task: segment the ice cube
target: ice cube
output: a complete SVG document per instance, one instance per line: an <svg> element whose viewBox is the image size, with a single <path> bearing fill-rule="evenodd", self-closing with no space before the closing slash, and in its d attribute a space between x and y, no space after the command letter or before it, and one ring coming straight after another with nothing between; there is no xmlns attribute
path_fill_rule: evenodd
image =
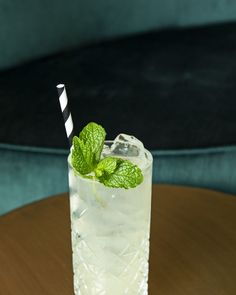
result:
<svg viewBox="0 0 236 295"><path fill-rule="evenodd" d="M105 157L110 155L110 146L105 144L104 145L102 152L102 157Z"/></svg>
<svg viewBox="0 0 236 295"><path fill-rule="evenodd" d="M121 157L123 156L131 161L137 165L142 169L144 169L147 164L147 157L145 149L143 143L135 137L131 135L123 134L119 134L115 139L110 149L111 153Z"/></svg>

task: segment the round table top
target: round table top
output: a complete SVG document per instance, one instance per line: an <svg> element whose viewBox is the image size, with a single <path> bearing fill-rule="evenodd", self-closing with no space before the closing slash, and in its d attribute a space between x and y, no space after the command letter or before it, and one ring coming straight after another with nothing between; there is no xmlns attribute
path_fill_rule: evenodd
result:
<svg viewBox="0 0 236 295"><path fill-rule="evenodd" d="M153 190L151 236L149 295L207 295L211 294L218 295L235 295L236 289L236 237L235 233L236 223L236 197L214 191L176 186L154 185ZM10 295L43 295L56 295L60 294L67 295L73 295L69 208L68 194L62 194L31 204L0 217L0 293Z"/></svg>

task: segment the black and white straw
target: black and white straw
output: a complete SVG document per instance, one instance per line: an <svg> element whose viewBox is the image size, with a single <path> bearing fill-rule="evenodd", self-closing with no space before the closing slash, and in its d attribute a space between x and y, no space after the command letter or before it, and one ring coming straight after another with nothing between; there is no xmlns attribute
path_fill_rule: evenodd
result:
<svg viewBox="0 0 236 295"><path fill-rule="evenodd" d="M58 84L57 87L59 98L60 105L64 121L65 127L66 132L70 147L72 146L73 132L73 123L71 114L69 108L68 104L68 100L66 92L65 85L63 84Z"/></svg>

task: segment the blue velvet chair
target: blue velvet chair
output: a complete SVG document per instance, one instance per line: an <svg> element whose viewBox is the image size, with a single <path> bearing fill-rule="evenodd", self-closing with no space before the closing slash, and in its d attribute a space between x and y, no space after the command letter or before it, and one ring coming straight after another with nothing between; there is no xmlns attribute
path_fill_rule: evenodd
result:
<svg viewBox="0 0 236 295"><path fill-rule="evenodd" d="M236 23L230 23L211 25L204 23L220 20L222 10L216 7L214 13L210 9L210 1L204 2L205 7L203 15L203 3L190 7L186 0L186 14L178 10L177 2L167 1L163 5L155 1L149 5L130 1L124 5L114 1L110 3L91 4L55 2L50 0L45 8L43 3L31 6L31 14L26 13L26 9L13 7L3 14L4 25L0 29L0 42L5 45L0 48L0 168L0 214L44 197L68 190L67 177L67 163L68 147L61 114L57 99L56 84L62 82L66 84L76 131L78 133L85 124L92 120L101 124L107 129L108 138L112 139L120 132L132 134L143 141L154 156L153 182L196 186L236 193L236 116L235 83L234 79L236 72ZM232 7L226 5L224 12L225 21L231 19L232 12L236 5L232 3ZM202 27L188 27L194 24L206 24ZM196 10L202 13L197 15Z"/></svg>

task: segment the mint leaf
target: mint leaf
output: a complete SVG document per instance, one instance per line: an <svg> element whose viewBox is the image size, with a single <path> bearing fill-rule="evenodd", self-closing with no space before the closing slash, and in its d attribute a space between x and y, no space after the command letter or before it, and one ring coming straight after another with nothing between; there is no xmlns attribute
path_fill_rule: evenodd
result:
<svg viewBox="0 0 236 295"><path fill-rule="evenodd" d="M143 175L141 169L130 161L115 157L107 157L101 160L101 153L103 149L106 133L103 127L93 122L91 122L83 128L78 137L74 135L73 142L71 161L71 163L74 170L84 177L96 179L101 183L102 183L106 186L116 188L133 188L140 184L143 180Z"/></svg>
<svg viewBox="0 0 236 295"><path fill-rule="evenodd" d="M72 157L72 165L74 169L82 175L84 175L92 172L95 168L100 159L101 154L103 147L106 134L102 126L92 122L87 124L80 133L79 137L74 136L73 140Z"/></svg>
<svg viewBox="0 0 236 295"><path fill-rule="evenodd" d="M83 144L83 143L78 137L74 136L73 139L73 144L72 155L71 160L73 168L78 172L83 175L87 174L91 172L93 168L90 163L91 163L91 160L89 160L89 154L90 154L89 150L86 151L85 147ZM81 147L82 145L82 149Z"/></svg>
<svg viewBox="0 0 236 295"><path fill-rule="evenodd" d="M85 146L89 146L91 151L93 155L94 164L98 163L99 162L105 139L106 133L103 127L93 122L91 122L85 126L81 132L80 131L79 137L83 142Z"/></svg>
<svg viewBox="0 0 236 295"><path fill-rule="evenodd" d="M98 165L95 171L96 175L100 182L109 187L118 188L123 188L127 189L129 188L133 188L140 184L143 180L143 175L141 170L139 167L128 160L124 160L119 158L111 157L107 157L102 160Z"/></svg>
<svg viewBox="0 0 236 295"><path fill-rule="evenodd" d="M97 178L101 177L105 174L112 174L115 170L117 166L117 163L120 159L113 157L106 157L100 161L95 169L95 174Z"/></svg>

